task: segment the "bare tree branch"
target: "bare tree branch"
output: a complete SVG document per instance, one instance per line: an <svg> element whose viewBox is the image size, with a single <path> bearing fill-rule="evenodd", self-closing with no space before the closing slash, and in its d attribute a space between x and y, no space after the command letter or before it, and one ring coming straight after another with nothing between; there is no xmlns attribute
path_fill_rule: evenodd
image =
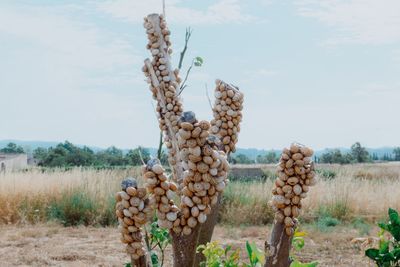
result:
<svg viewBox="0 0 400 267"><path fill-rule="evenodd" d="M178 93L178 96L180 96L183 91L187 86L186 83L191 70L192 70L192 69L194 65L194 59L193 59L191 64L187 71L184 79L180 87L180 89Z"/></svg>
<svg viewBox="0 0 400 267"><path fill-rule="evenodd" d="M209 95L208 90L207 84L205 84L206 97L207 97L211 110L213 109L212 103Z"/></svg>
<svg viewBox="0 0 400 267"><path fill-rule="evenodd" d="M188 47L188 43L190 39L192 33L192 29L190 27L186 29L185 38L185 44L183 49L180 54L180 58L178 66L179 71L180 70L182 66L184 57Z"/></svg>

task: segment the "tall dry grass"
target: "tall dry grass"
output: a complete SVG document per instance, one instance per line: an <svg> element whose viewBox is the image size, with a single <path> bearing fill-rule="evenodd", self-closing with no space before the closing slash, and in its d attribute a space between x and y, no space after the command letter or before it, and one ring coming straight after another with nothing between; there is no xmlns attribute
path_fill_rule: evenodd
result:
<svg viewBox="0 0 400 267"><path fill-rule="evenodd" d="M126 170L98 170L83 168L76 168L66 171L59 169L51 169L47 170L37 169L33 169L26 171L5 173L0 175L0 223L33 223L47 220L54 210L55 204L70 201L70 205L74 208L78 205L95 204L96 213L98 218L93 218L93 223L101 221L104 214L109 212L114 194L119 190L121 180L127 176L140 177L140 172L139 168L134 168ZM91 201L89 203L79 203Z"/></svg>
<svg viewBox="0 0 400 267"><path fill-rule="evenodd" d="M34 169L24 172L19 172L0 174L0 223L30 223L41 222L51 219L58 219L68 226L65 220L71 218L79 223L80 217L86 217L82 222L86 224L109 225L115 217L113 213L113 197L115 192L119 190L121 180L128 176L139 177L139 168L134 168L127 170L98 170L77 168L66 171L54 169L45 171ZM340 220L349 220L360 217L372 221L384 217L389 207L400 210L400 163L389 164L337 165L318 165L317 168L327 170L335 174L335 178L324 178L321 174L318 184L311 188L310 192L304 203L302 219L308 221L316 220L323 213ZM220 217L220 223L236 225L249 224L254 225L272 222L273 212L267 204L271 197L273 179L268 179L264 182L231 182L224 193L223 202ZM265 165L263 169L273 172L275 166Z"/></svg>

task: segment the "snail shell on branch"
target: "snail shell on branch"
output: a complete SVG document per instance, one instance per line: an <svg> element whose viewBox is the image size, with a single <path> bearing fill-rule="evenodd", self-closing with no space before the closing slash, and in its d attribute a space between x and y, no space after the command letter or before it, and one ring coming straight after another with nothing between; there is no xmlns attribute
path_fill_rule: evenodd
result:
<svg viewBox="0 0 400 267"><path fill-rule="evenodd" d="M126 248L126 252L132 256L132 258L138 258L145 254L145 250L140 227L144 225L151 214L152 209L148 207L149 203L146 191L144 188L138 188L136 179L130 177L123 180L121 184L122 191L118 192L116 196L117 203L115 207L119 224L118 228L121 235L121 242L127 244Z"/></svg>
<svg viewBox="0 0 400 267"><path fill-rule="evenodd" d="M314 164L311 159L313 154L313 150L297 143L293 143L290 147L283 149L277 169L277 175L278 177L275 182L275 186L272 191L273 195L271 202L273 209L276 210L275 216L275 220L280 223L284 223L285 227L285 233L288 235L293 235L298 216L300 215L301 209L301 199L305 198L310 187L316 183L314 167Z"/></svg>

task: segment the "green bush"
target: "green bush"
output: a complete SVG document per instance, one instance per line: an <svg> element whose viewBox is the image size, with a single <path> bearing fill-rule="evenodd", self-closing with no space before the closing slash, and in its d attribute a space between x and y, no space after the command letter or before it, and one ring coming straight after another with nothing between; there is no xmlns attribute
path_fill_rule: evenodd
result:
<svg viewBox="0 0 400 267"><path fill-rule="evenodd" d="M334 227L340 224L341 223L338 219L327 216L328 217L322 217L317 220L316 225L319 231L324 232L325 232L329 231L331 227Z"/></svg>
<svg viewBox="0 0 400 267"><path fill-rule="evenodd" d="M350 216L350 209L347 203L346 202L341 200L342 201L336 201L328 205L324 205L319 207L316 213L318 217L318 218L323 217L328 217L335 218L339 220L344 221L348 220Z"/></svg>
<svg viewBox="0 0 400 267"><path fill-rule="evenodd" d="M327 180L334 179L336 176L337 175L335 171L327 169L317 169L316 171L319 175Z"/></svg>
<svg viewBox="0 0 400 267"><path fill-rule="evenodd" d="M58 221L65 226L87 225L91 225L95 224L96 220L96 214L98 206L97 206L95 201L91 199L85 194L82 192L76 191L69 193L63 193L60 199L54 199L50 204L48 214L48 218Z"/></svg>

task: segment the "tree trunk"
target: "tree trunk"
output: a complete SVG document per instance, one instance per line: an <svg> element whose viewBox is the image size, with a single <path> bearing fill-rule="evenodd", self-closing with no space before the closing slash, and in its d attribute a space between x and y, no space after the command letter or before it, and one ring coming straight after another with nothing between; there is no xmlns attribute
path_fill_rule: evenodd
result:
<svg viewBox="0 0 400 267"><path fill-rule="evenodd" d="M291 263L289 256L290 251L291 247L292 236L288 236L285 232L285 228L283 223L275 222L273 228L271 235L270 243L268 245L267 241L265 245L266 261L264 267L289 267Z"/></svg>
<svg viewBox="0 0 400 267"><path fill-rule="evenodd" d="M221 206L222 197L221 193L218 197L218 201L216 205L212 207L212 208L211 212L207 218L206 222L202 225L201 226L199 237L198 241L197 246L202 245L204 245L211 241L212 235L213 235L213 231L218 220L219 210ZM195 262L194 267L198 267L201 262L206 260L202 253L197 253Z"/></svg>
<svg viewBox="0 0 400 267"><path fill-rule="evenodd" d="M150 264L147 263L147 256L145 255L143 256L142 256L138 259L136 259L136 260L131 257L131 266L134 267L150 267Z"/></svg>
<svg viewBox="0 0 400 267"><path fill-rule="evenodd" d="M192 231L191 235L176 234L175 232L171 231L172 240L173 256L174 257L173 262L174 267L194 267L197 246L200 230L200 225L198 224Z"/></svg>

